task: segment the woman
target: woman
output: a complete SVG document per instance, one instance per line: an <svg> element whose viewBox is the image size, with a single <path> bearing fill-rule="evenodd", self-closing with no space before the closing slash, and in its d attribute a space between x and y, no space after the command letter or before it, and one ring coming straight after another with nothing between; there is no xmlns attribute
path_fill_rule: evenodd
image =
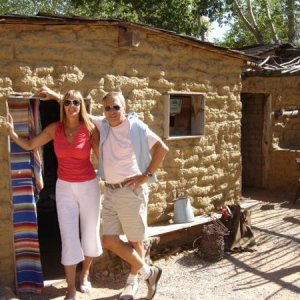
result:
<svg viewBox="0 0 300 300"><path fill-rule="evenodd" d="M99 229L100 223L100 191L94 168L90 160L91 148L98 159L99 134L98 131L89 119L84 102L83 98L80 92L75 90L71 90L66 93L61 101L61 118L60 122L56 122L49 125L37 136L29 140L20 138L14 130L12 118L8 124L9 133L14 142L26 150L31 150L43 145L53 140L54 144L54 150L58 160L58 177L56 185L56 200L58 217L62 243L62 256L61 261L64 266L67 284L67 292L65 298L67 300L75 299L76 291L75 285L76 269L78 263L83 261L80 277L80 288L81 292L88 292L91 288L91 284L89 280L89 272L93 257L99 256L102 252ZM80 221L80 233L79 230L79 219Z"/></svg>

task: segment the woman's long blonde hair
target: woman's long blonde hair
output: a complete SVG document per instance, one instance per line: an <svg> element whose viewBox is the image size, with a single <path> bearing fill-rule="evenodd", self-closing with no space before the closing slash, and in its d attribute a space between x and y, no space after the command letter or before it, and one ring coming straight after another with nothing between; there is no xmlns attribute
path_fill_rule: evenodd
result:
<svg viewBox="0 0 300 300"><path fill-rule="evenodd" d="M79 121L84 123L84 124L90 133L94 128L94 126L92 122L91 122L87 112L84 100L80 91L76 90L69 90L63 97L60 108L60 119L62 123L64 128L65 128L66 116L63 102L68 99L71 100L80 100L80 106Z"/></svg>

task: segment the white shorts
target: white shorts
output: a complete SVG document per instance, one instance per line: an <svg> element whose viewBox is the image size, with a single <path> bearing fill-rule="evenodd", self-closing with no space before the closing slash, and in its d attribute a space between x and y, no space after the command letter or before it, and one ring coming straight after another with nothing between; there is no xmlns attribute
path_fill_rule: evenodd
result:
<svg viewBox="0 0 300 300"><path fill-rule="evenodd" d="M97 177L95 179L83 182L69 182L58 179L56 185L56 201L58 218L62 243L62 252L61 263L64 265L74 265L84 260L84 256L94 257L98 256L102 253L102 249L100 241L100 191Z"/></svg>
<svg viewBox="0 0 300 300"><path fill-rule="evenodd" d="M102 231L103 235L119 235L124 233L129 241L134 242L141 241L146 238L147 218L148 188L146 184L133 191L130 187L125 187L116 189L112 189L108 187L105 187L104 197L102 211L102 216L103 226Z"/></svg>

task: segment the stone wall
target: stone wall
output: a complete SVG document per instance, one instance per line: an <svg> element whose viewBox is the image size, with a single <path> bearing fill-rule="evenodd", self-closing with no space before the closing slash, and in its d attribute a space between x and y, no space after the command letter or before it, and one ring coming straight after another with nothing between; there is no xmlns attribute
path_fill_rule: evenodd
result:
<svg viewBox="0 0 300 300"><path fill-rule="evenodd" d="M149 225L172 219L173 199L184 194L190 197L196 216L210 211L226 202L231 203L238 201L241 188L240 128L241 110L240 96L241 88L240 71L242 60L222 54L222 50L214 52L185 43L169 39L163 34L155 34L140 30L140 45L136 47L118 47L118 26L99 26L88 24L67 25L1 24L0 33L4 37L0 42L0 74L1 116L5 113L3 109L4 97L14 92L20 92L25 95L32 94L43 84L63 93L72 88L80 89L85 97L89 95L94 99L92 112L97 115L102 113L101 97L106 93L113 90L122 90L126 98L128 111L136 111L140 116L159 136L163 137L164 115L163 94L172 91L204 93L205 101L205 135L199 138L166 141L170 151L158 172L158 183L150 186L149 215ZM6 171L1 179L1 185L6 184L9 173L7 166L7 153L3 153L0 168ZM10 195L7 188L4 201L8 206L6 227L1 230L11 233L11 224L8 218L9 212ZM1 140L1 149L7 144L4 136ZM0 261L4 260L2 247ZM6 255L11 255L11 249L7 249ZM4 213L1 209L0 218L4 218Z"/></svg>
<svg viewBox="0 0 300 300"><path fill-rule="evenodd" d="M267 188L272 189L277 189L294 192L296 188L298 179L300 174L299 169L295 161L295 157L300 157L300 117L284 117L276 119L273 114L271 120L270 133L269 162ZM273 113L278 110L292 110L300 108L300 76L264 77L251 77L244 78L242 92L245 93L263 93L271 97Z"/></svg>

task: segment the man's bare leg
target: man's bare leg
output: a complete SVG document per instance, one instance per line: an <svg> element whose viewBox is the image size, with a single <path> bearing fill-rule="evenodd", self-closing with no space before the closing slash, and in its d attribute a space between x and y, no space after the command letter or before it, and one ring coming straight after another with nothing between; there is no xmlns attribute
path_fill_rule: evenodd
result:
<svg viewBox="0 0 300 300"><path fill-rule="evenodd" d="M139 269L143 266L144 262L140 255L132 246L127 243L123 242L117 235L104 235L102 238L102 243L105 248L110 250L116 254L131 265L131 270L133 274L137 274Z"/></svg>

